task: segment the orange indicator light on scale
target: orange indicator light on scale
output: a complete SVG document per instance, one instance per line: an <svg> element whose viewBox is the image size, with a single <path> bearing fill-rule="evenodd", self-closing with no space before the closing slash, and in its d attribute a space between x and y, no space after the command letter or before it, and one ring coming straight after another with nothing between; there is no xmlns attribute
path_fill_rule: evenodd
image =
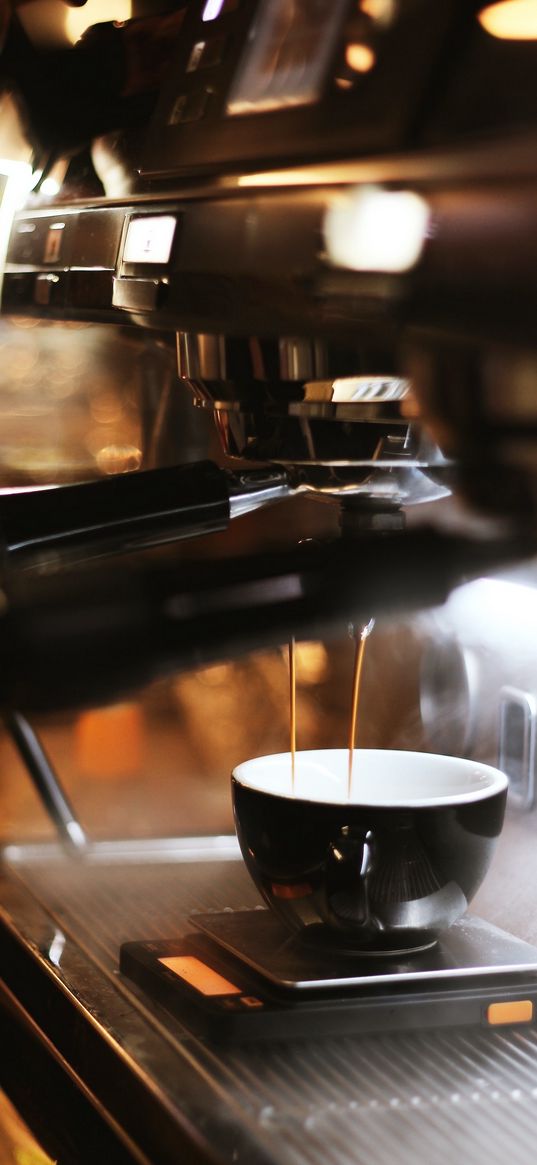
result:
<svg viewBox="0 0 537 1165"><path fill-rule="evenodd" d="M516 1000L490 1004L486 1011L486 1021L492 1026L496 1026L519 1023L528 1023L533 1020L534 1010L534 1006L532 1000Z"/></svg>

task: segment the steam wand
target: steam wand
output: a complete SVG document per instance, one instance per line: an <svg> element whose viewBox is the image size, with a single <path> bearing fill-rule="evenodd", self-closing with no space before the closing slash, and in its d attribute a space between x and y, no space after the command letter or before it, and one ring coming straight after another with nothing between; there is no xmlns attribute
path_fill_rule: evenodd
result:
<svg viewBox="0 0 537 1165"><path fill-rule="evenodd" d="M25 716L18 711L8 711L4 717L5 726L47 811L55 826L62 842L71 852L80 855L87 851L88 841L56 773L37 734Z"/></svg>

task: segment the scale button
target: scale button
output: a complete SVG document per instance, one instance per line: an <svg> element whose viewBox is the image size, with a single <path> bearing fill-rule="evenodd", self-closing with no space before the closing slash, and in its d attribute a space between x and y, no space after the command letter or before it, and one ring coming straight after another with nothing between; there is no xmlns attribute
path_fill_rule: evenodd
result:
<svg viewBox="0 0 537 1165"><path fill-rule="evenodd" d="M507 1024L524 1023L528 1023L533 1020L534 1010L534 1006L532 1000L515 1000L498 1003L490 1004L486 1011L486 1020L492 1026Z"/></svg>
<svg viewBox="0 0 537 1165"><path fill-rule="evenodd" d="M251 1009L258 1009L263 1007L264 1005L262 1000L255 997L249 996L241 996L240 1003L245 1007Z"/></svg>

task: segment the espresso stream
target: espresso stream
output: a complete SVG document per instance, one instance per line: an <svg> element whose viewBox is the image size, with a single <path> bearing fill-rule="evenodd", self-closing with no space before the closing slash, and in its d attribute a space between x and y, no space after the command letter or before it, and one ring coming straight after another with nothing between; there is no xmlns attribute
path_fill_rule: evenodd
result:
<svg viewBox="0 0 537 1165"><path fill-rule="evenodd" d="M350 724L348 746L349 752L348 775L348 795L349 801L351 794L356 733L363 666L366 642L373 629L375 620L371 619L367 624L362 626L358 633L354 628L352 632L355 642L355 655L353 677Z"/></svg>
<svg viewBox="0 0 537 1165"><path fill-rule="evenodd" d="M358 630L351 626L351 634L355 641L355 653L352 690L351 709L348 744L349 753L348 776L348 796L350 800L352 784L353 767L359 704L364 657L366 644L376 621L372 619ZM291 760L292 792L294 796L295 788L296 725L296 647L294 637L289 642L289 688L290 710L290 748Z"/></svg>
<svg viewBox="0 0 537 1165"><path fill-rule="evenodd" d="M292 793L294 796L295 786L295 765L296 743L296 659L295 640L293 637L289 644L289 670L290 720L290 741L292 784Z"/></svg>

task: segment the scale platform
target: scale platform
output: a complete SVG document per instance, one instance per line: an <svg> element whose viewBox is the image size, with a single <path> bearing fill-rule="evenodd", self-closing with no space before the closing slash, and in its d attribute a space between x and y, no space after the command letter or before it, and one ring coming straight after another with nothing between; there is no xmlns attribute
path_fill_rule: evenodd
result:
<svg viewBox="0 0 537 1165"><path fill-rule="evenodd" d="M191 916L197 930L180 939L127 943L121 947L120 971L155 1001L188 1025L196 1034L223 1041L304 1038L365 1032L477 1024L486 1028L533 1023L537 1017L537 949L478 918L467 915L453 925L433 948L411 955L374 957L318 946L290 935L270 910L258 909Z"/></svg>

